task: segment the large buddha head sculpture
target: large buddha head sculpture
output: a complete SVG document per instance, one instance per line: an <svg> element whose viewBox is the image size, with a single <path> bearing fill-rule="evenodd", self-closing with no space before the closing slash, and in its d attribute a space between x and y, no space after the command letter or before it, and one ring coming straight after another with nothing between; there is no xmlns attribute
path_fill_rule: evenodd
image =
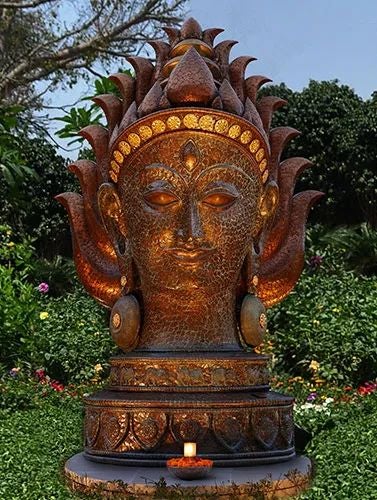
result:
<svg viewBox="0 0 377 500"><path fill-rule="evenodd" d="M114 340L125 351L133 349L144 351L206 351L237 350L258 344L265 327L264 309L280 301L290 292L302 272L304 245L304 226L309 209L321 194L313 190L293 195L296 178L310 163L302 158L291 158L281 162L279 158L287 142L297 135L297 131L288 127L270 128L272 113L285 102L273 97L257 98L258 88L269 79L261 76L244 77L246 66L254 58L240 57L229 63L230 50L235 41L224 41L214 46L214 39L223 30L209 29L203 31L195 20L189 19L179 29L165 28L170 42L150 42L156 52L156 64L142 57L128 58L135 70L135 79L121 73L109 77L119 88L121 96L105 95L94 98L106 114L108 127L90 126L81 132L93 147L97 162L78 160L70 167L80 180L82 194L66 193L58 197L70 214L76 267L81 281L92 296L112 310L110 326Z"/></svg>

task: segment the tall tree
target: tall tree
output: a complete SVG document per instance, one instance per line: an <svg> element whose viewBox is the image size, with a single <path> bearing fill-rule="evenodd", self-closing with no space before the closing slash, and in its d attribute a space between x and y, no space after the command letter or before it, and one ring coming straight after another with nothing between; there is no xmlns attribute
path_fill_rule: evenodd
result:
<svg viewBox="0 0 377 500"><path fill-rule="evenodd" d="M354 170L353 184L358 186L357 195L364 218L374 229L377 229L377 91L372 94L371 98L365 102L361 122L358 129L357 146L353 151L352 162L356 165L361 164L362 168L358 172Z"/></svg>
<svg viewBox="0 0 377 500"><path fill-rule="evenodd" d="M188 0L80 0L76 2L65 0L0 0L0 105L21 104L36 107L41 96L61 82L73 84L81 77L93 71L95 63L101 63L105 66L114 61L127 55L134 55L147 39L155 38L162 25L175 25L182 19L184 3ZM37 96L35 89L35 82L43 82L42 88Z"/></svg>
<svg viewBox="0 0 377 500"><path fill-rule="evenodd" d="M336 81L312 81L301 91L293 91L283 84L270 86L262 89L262 94L276 95L288 101L287 106L282 107L274 116L276 126L288 123L302 133L291 143L284 154L308 157L314 164L313 168L307 170L302 176L298 184L299 189L315 188L324 191L326 196L316 208L311 219L330 225L354 224L364 221L377 228L377 93L370 100L364 101L349 87Z"/></svg>

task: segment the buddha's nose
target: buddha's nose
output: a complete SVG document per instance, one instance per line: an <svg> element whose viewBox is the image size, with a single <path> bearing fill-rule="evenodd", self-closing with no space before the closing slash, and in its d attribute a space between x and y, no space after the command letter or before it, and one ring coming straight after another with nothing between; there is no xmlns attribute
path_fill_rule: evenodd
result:
<svg viewBox="0 0 377 500"><path fill-rule="evenodd" d="M199 211L198 208L197 203L193 202L187 205L182 215L181 226L178 231L178 236L185 240L189 241L198 240L202 239L203 235L203 229Z"/></svg>

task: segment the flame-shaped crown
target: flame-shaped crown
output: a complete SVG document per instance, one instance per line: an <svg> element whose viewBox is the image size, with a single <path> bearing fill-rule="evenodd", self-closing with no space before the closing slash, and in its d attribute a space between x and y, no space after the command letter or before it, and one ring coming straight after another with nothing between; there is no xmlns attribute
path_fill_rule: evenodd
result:
<svg viewBox="0 0 377 500"><path fill-rule="evenodd" d="M231 48L237 42L227 40L214 45L215 37L224 30L215 28L203 30L195 19L189 18L180 29L165 28L170 43L158 40L150 42L156 53L156 64L143 57L128 57L135 71L135 78L121 72L109 77L117 86L121 94L120 99L113 95L99 95L93 99L104 110L108 125L106 129L99 126L88 126L80 132L90 142L96 157L96 163L80 159L69 167L79 178L83 194L65 193L57 197L69 211L72 229L75 261L79 276L89 293L106 306L112 306L121 293L121 276L114 249L102 224L98 209L96 193L102 182L116 182L126 156L131 154L155 134L179 127L211 131L240 142L255 156L264 183L269 179L279 184L279 203L273 222L266 228L261 249L258 294L268 307L284 298L294 286L301 273L304 260L304 235L305 223L309 209L322 193L310 190L293 195L296 180L302 171L311 165L305 158L291 158L281 162L281 154L288 142L299 133L288 126L270 129L273 112L286 103L282 99L270 96L257 99L258 89L270 79L256 74L245 79L246 66L256 58L244 56L229 61ZM199 109L196 115L190 112L191 108Z"/></svg>

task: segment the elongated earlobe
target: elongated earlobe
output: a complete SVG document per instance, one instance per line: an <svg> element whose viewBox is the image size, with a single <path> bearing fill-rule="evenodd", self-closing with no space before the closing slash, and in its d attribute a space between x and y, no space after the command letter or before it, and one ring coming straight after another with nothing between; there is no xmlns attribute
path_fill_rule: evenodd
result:
<svg viewBox="0 0 377 500"><path fill-rule="evenodd" d="M255 294L247 294L244 298L242 303L240 315L240 326L242 337L242 339L246 345L253 347L260 345L263 341L267 326L266 310L261 300Z"/></svg>
<svg viewBox="0 0 377 500"><path fill-rule="evenodd" d="M110 321L110 331L113 339L117 346L125 352L132 351L137 345L139 340L140 320L140 307L138 301L134 295L130 294L121 297L114 305L111 312Z"/></svg>
<svg viewBox="0 0 377 500"><path fill-rule="evenodd" d="M260 201L260 215L267 220L273 216L278 205L279 194L279 190L277 185L275 181L270 181L267 185L263 194Z"/></svg>
<svg viewBox="0 0 377 500"><path fill-rule="evenodd" d="M130 293L134 288L134 268L128 240L126 223L122 212L120 200L115 188L112 184L105 183L100 186L98 194L98 204L104 225L113 244L116 253L121 274L121 286L123 295Z"/></svg>
<svg viewBox="0 0 377 500"><path fill-rule="evenodd" d="M140 319L140 307L138 301L135 296L131 293L134 288L134 268L128 242L126 225L122 211L119 197L113 185L106 183L101 185L98 194L98 204L101 214L103 222L115 248L121 274L120 282L122 289L122 295L113 306L110 318L110 331L113 339L119 348L125 352L133 350L137 345L139 339Z"/></svg>

